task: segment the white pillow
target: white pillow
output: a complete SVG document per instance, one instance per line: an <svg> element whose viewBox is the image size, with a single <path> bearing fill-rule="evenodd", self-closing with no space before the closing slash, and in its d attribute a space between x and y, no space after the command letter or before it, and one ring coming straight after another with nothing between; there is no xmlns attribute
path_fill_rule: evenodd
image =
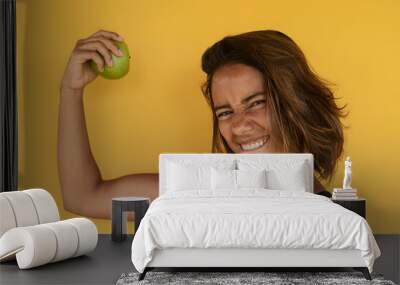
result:
<svg viewBox="0 0 400 285"><path fill-rule="evenodd" d="M211 173L212 188L213 190L224 189L236 190L236 170L226 169L220 169L212 168Z"/></svg>
<svg viewBox="0 0 400 285"><path fill-rule="evenodd" d="M187 166L169 162L167 171L168 175L167 180L167 189L171 191L180 191L198 189L211 189L211 167L201 166L202 167L192 166Z"/></svg>
<svg viewBox="0 0 400 285"><path fill-rule="evenodd" d="M237 190L241 188L267 188L267 183L266 170L230 170L218 169L212 168L211 172L212 190L224 189Z"/></svg>
<svg viewBox="0 0 400 285"><path fill-rule="evenodd" d="M267 172L264 168L263 170L236 170L237 180L237 187L240 188L267 188Z"/></svg>
<svg viewBox="0 0 400 285"><path fill-rule="evenodd" d="M292 168L272 169L267 172L268 189L283 190L303 191L305 192L307 188L307 180L305 168L307 164L303 163L295 164Z"/></svg>
<svg viewBox="0 0 400 285"><path fill-rule="evenodd" d="M249 159L238 159L238 168L241 170L259 170L266 169L267 173L267 189L280 190L307 191L307 189L311 189L308 180L309 171L307 163L305 160L283 160Z"/></svg>

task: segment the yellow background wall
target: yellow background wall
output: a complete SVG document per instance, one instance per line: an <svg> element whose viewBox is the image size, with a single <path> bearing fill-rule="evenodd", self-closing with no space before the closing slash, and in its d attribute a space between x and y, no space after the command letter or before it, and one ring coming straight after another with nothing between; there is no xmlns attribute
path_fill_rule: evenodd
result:
<svg viewBox="0 0 400 285"><path fill-rule="evenodd" d="M56 154L59 84L70 53L78 39L87 37L100 29L112 30L124 36L132 56L130 73L122 80L110 81L99 78L86 88L84 100L87 124L92 150L104 178L109 179L132 173L158 171L158 155L162 152L209 152L211 144L211 114L199 88L205 77L200 68L200 58L205 49L224 36L260 29L275 29L286 33L298 43L316 72L336 84L335 91L341 105L347 102L350 115L343 122L351 127L345 132L345 155L351 155L353 162L353 187L357 187L361 196L367 198L367 216L373 231L381 234L400 233L400 191L399 187L400 143L400 93L399 89L400 45L400 2L395 0L323 1L296 1L170 0L117 1L83 0L17 0L17 42L19 129L19 189L39 187L47 189L56 198L63 219L75 216L63 210L57 170ZM343 178L343 164L341 160L335 179L326 187L340 186ZM110 220L95 220L100 233L110 232Z"/></svg>

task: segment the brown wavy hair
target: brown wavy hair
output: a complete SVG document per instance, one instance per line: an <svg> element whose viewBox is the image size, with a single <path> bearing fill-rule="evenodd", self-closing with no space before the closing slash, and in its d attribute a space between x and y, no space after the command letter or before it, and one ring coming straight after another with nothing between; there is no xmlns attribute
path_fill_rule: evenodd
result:
<svg viewBox="0 0 400 285"><path fill-rule="evenodd" d="M202 56L202 69L208 76L201 89L208 103L212 109L213 117L213 133L212 152L224 152L233 153L220 133L212 99L211 88L213 75L221 66L238 63L253 67L262 72L267 93L267 108L271 113L272 125L276 130L282 141L285 152L300 153L312 153L314 157L314 168L319 177L331 180L336 167L337 162L343 151L344 138L343 133L343 125L339 118L348 116L345 110L346 106L338 107L335 102L336 99L329 87L330 83L316 75L309 66L303 53L296 43L288 36L281 32L272 30L261 30L225 37L207 49Z"/></svg>

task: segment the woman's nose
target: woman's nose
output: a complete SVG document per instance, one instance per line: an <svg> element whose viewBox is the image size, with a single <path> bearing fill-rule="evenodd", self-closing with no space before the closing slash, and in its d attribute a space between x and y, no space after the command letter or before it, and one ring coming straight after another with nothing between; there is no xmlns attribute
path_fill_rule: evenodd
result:
<svg viewBox="0 0 400 285"><path fill-rule="evenodd" d="M238 112L240 113L233 114L232 123L232 132L238 135L241 134L243 134L247 132L252 130L251 122L250 121L245 114L245 112Z"/></svg>

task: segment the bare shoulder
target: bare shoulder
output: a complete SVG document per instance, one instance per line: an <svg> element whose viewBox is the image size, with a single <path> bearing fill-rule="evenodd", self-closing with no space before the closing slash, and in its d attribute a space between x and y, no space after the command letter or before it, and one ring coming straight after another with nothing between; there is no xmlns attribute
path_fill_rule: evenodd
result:
<svg viewBox="0 0 400 285"><path fill-rule="evenodd" d="M97 191L101 192L106 195L111 197L122 196L142 196L151 198L153 200L158 196L159 188L159 173L139 173L137 174L133 174L127 175L112 179L106 180L102 180L97 187Z"/></svg>

